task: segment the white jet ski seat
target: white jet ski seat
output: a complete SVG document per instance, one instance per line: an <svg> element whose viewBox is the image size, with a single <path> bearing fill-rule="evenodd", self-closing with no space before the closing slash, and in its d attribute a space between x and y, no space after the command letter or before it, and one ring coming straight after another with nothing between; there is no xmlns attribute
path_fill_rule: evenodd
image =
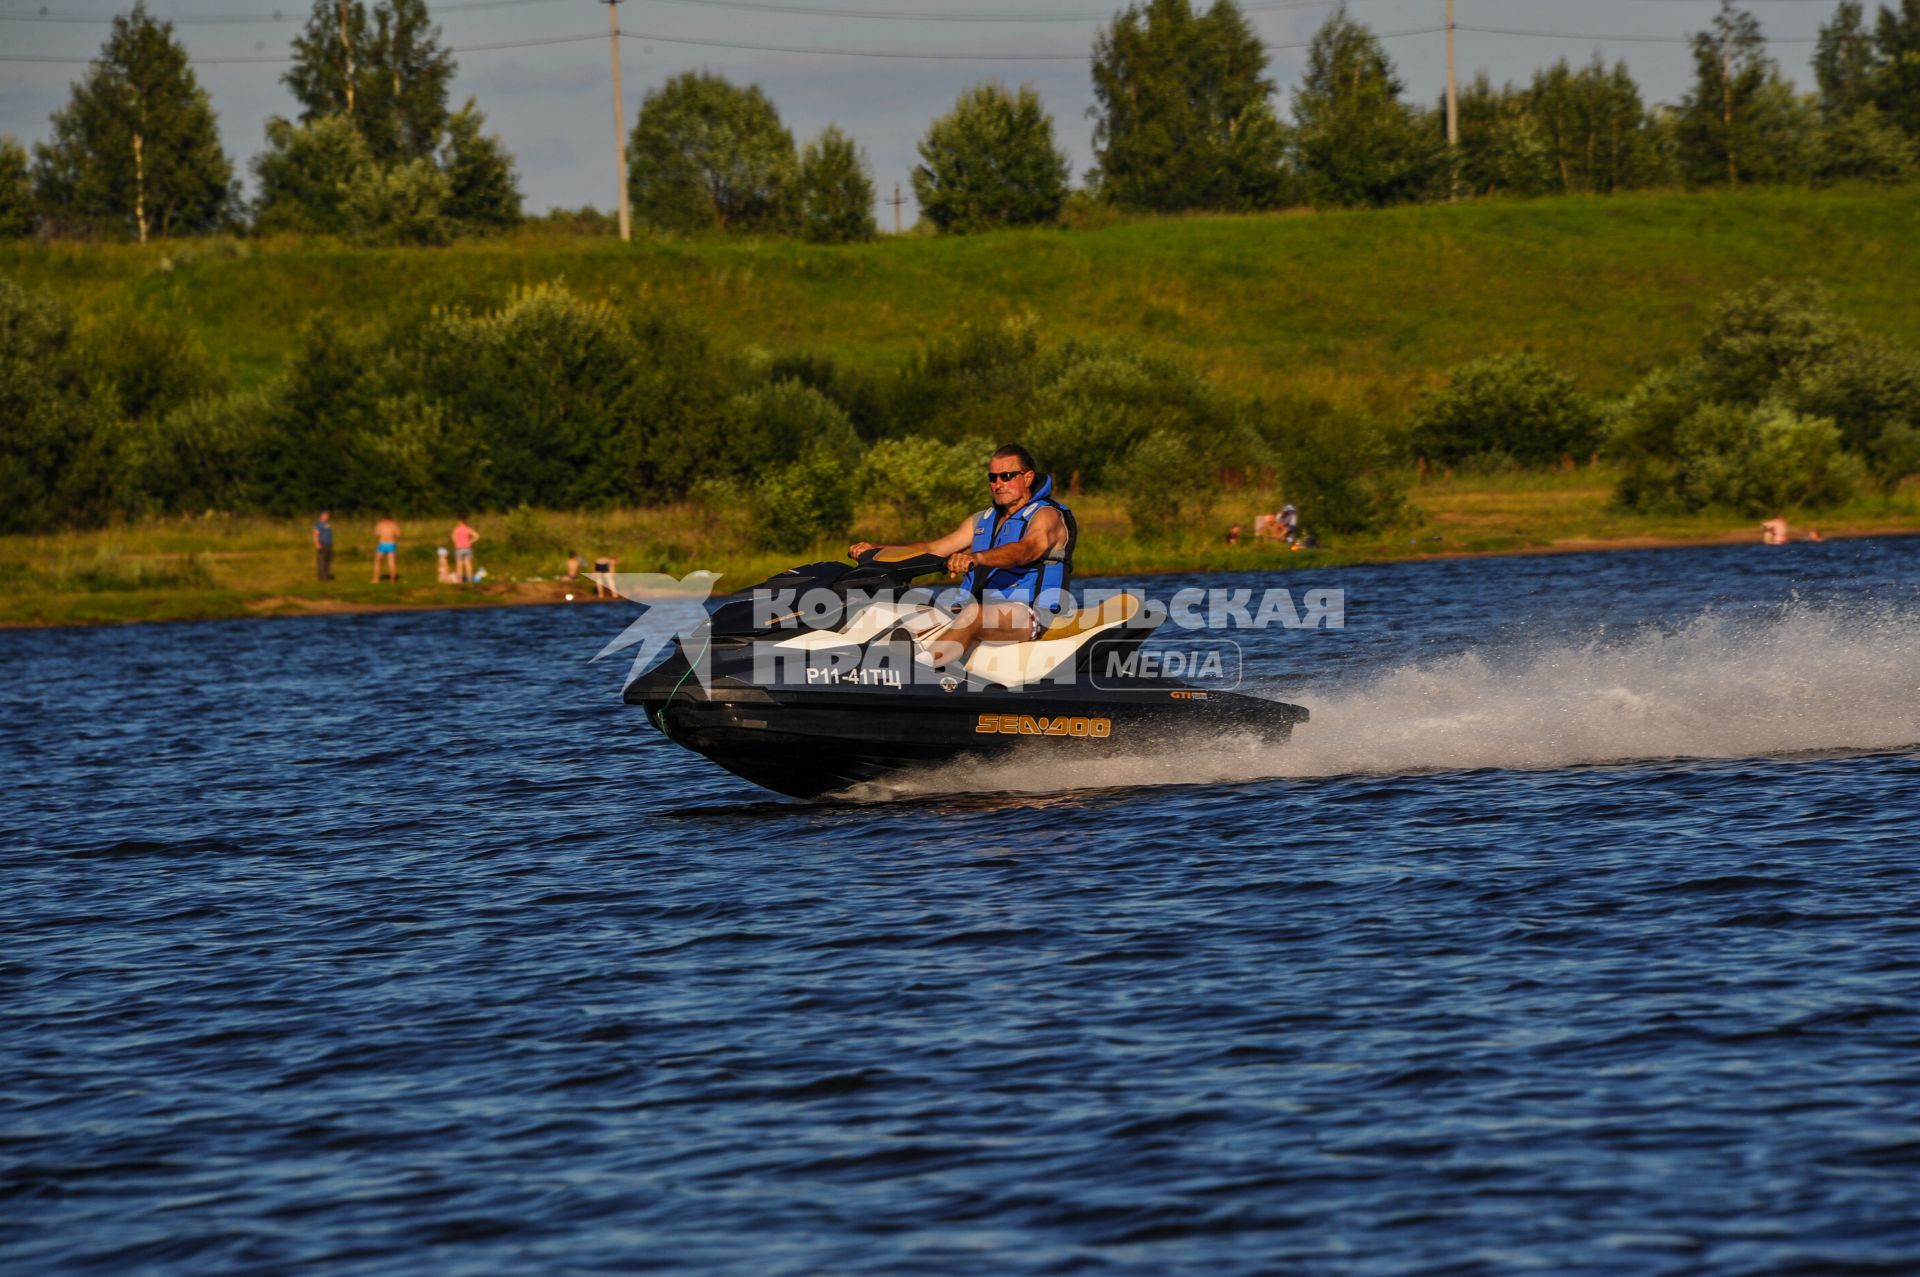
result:
<svg viewBox="0 0 1920 1277"><path fill-rule="evenodd" d="M1084 607L1046 627L1035 639L1020 641L981 641L964 662L969 675L1010 688L1041 680L1076 659L1082 649L1099 635L1127 625L1140 615L1144 605L1139 597L1124 592L1102 600L1097 607Z"/></svg>

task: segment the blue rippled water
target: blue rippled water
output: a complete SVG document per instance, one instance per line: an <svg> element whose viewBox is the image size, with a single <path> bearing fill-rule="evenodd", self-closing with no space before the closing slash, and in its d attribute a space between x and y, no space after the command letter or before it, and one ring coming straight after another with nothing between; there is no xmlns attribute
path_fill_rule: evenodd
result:
<svg viewBox="0 0 1920 1277"><path fill-rule="evenodd" d="M1920 540L1395 565L1231 582L1348 590L1346 629L1249 635L1255 681L1315 711L1287 750L1222 746L1097 769L947 770L880 804L777 801L666 743L617 699L621 668L584 663L626 618L610 606L3 633L0 811L0 1268L17 1273L1507 1273L1916 1273L1920 1263Z"/></svg>

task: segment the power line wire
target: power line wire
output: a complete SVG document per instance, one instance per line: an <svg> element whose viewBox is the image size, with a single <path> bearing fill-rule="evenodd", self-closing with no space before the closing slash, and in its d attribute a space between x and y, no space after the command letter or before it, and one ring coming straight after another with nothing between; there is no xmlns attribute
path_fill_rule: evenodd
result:
<svg viewBox="0 0 1920 1277"><path fill-rule="evenodd" d="M1067 53L1029 52L939 52L908 50L876 50L692 38L621 30L619 38L641 42L787 54L927 61L1081 61L1091 56L1087 50ZM1456 31L1478 34L1600 43L1692 44L1692 37L1584 33L1458 24ZM599 39L598 35L578 35L473 44L447 48L447 52L457 54L560 45ZM290 64L293 56L193 57L195 65ZM0 54L0 63L25 63L87 65L98 59ZM1398 39L1442 33L1444 26L1431 26L1375 34L1378 39ZM1267 52L1290 51L1310 47L1310 42L1264 43ZM1769 38L1772 44L1812 44L1816 38ZM481 0L494 7L546 0ZM749 0L728 0L744 4Z"/></svg>
<svg viewBox="0 0 1920 1277"><path fill-rule="evenodd" d="M1692 45L1694 36L1682 37L1617 34L1594 34L1456 24L1456 31L1481 34L1558 39L1573 41L1611 43L1636 43L1682 45ZM1813 44L1818 42L1818 37L1765 37L1767 44Z"/></svg>
<svg viewBox="0 0 1920 1277"><path fill-rule="evenodd" d="M557 45L601 40L602 34L591 34L475 44L446 49L450 53L466 53ZM297 60L291 56L241 56L237 57L191 57L193 66L240 64L290 64ZM0 62L67 64L87 65L99 61L98 56L89 58L0 55Z"/></svg>
<svg viewBox="0 0 1920 1277"><path fill-rule="evenodd" d="M1029 12L975 13L832 7L782 4L766 0L655 0L659 3L748 11L772 15L818 16L850 19L966 23L1069 23L1110 21L1117 15L1111 11L1051 14ZM311 15L281 9L268 13L193 14L158 19L176 26L292 24L304 21ZM0 12L0 21L95 25L109 25L115 17L89 14L50 12L43 7L38 13ZM557 3L561 0L451 0L433 7L432 13L488 11ZM1257 0L1241 6L1242 13L1274 12L1333 8L1341 0ZM1834 0L1745 0L1750 3L1831 5ZM1636 3L1707 4L1714 0L1631 0ZM1635 39L1654 42L1652 37L1611 37L1620 40ZM1351 3L1367 3L1371 0L1347 0Z"/></svg>
<svg viewBox="0 0 1920 1277"><path fill-rule="evenodd" d="M790 46L749 42L686 38L620 30L621 40L792 54L939 61L1085 61L1091 56L1088 50L1066 53L1003 52L928 52L905 50L871 50L810 46ZM518 41L507 41L450 47L445 51L453 54L597 41L602 37L597 34ZM193 65L254 64L288 64L297 60L290 56L247 56L239 57L192 57ZM89 58L0 55L0 62L53 63L86 65L99 59ZM1429 27L1403 31L1376 33L1378 39L1390 39L1439 33L1442 27ZM1306 42L1264 45L1268 51L1293 50L1309 47Z"/></svg>
<svg viewBox="0 0 1920 1277"><path fill-rule="evenodd" d="M732 41L698 40L638 33L621 30L621 38L650 43L684 44L752 51L840 56L947 61L1011 60L1024 61L1084 61L1091 57L1090 51L1084 50L1072 53L1027 53L1023 52L939 53L897 50L867 50L827 47L799 47ZM1390 39L1439 33L1445 28L1436 26L1402 31L1375 33L1377 38ZM1310 42L1263 44L1267 51L1293 50L1309 47Z"/></svg>
<svg viewBox="0 0 1920 1277"><path fill-rule="evenodd" d="M819 16L858 19L975 23L1070 23L1111 21L1116 14L1109 11L1056 14L1025 12L975 13L825 7L771 3L758 0L657 0L657 2L752 11L772 15ZM267 13L192 14L175 17L156 15L157 20L177 26L292 24L305 21L310 14L280 9ZM0 12L0 21L96 25L110 25L116 18L112 15L49 12L43 7L38 13ZM431 14L504 9L560 2L556 0L453 0L432 7ZM1243 13L1332 8L1342 0L1263 0L1242 7ZM1360 4L1370 0L1348 0Z"/></svg>
<svg viewBox="0 0 1920 1277"><path fill-rule="evenodd" d="M772 15L785 14L857 19L973 23L1058 23L1111 22L1117 15L1114 11L1059 14L1026 12L970 13L826 7L772 3L761 0L655 0L655 2L750 11ZM1240 6L1242 13L1333 8L1342 0L1267 0Z"/></svg>
<svg viewBox="0 0 1920 1277"><path fill-rule="evenodd" d="M276 10L267 14L186 15L177 17L153 15L156 21L174 26L267 25L290 25L306 21L311 14ZM93 25L110 25L119 15L106 16L49 12L44 9L36 13L0 12L0 21ZM507 9L561 2L558 0L452 0L433 7L433 14Z"/></svg>

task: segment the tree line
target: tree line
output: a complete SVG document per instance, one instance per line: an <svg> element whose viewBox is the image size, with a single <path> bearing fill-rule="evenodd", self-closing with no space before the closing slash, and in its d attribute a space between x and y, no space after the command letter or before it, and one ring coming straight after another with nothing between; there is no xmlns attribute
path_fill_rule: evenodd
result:
<svg viewBox="0 0 1920 1277"><path fill-rule="evenodd" d="M52 295L0 283L0 532L34 532L153 515L332 509L371 512L583 508L693 500L702 522L733 526L775 548L797 550L848 531L857 506L885 506L888 527L935 533L980 500L979 461L999 441L1022 438L1066 488L1117 494L1140 536L1208 536L1208 515L1229 483L1276 481L1320 534L1362 533L1397 523L1416 464L1484 469L1569 465L1602 456L1619 472L1619 503L1632 509L1764 513L1842 505L1873 486L1888 495L1920 470L1920 354L1862 331L1808 287L1765 283L1721 299L1695 352L1609 403L1584 395L1563 372L1527 354L1462 364L1399 420L1293 393L1255 399L1228 393L1185 363L1120 344L1048 337L1030 317L966 330L930 343L898 370L868 371L820 355L727 348L682 310L658 303L621 307L542 283L493 302L396 316L365 332L315 320L281 373L258 388L238 388L192 330L127 309L82 319Z"/></svg>
<svg viewBox="0 0 1920 1277"><path fill-rule="evenodd" d="M1448 144L1445 104L1413 102L1378 36L1339 6L1315 35L1285 116L1258 36L1234 1L1143 0L1100 29L1092 50L1095 164L1077 192L1045 106L1033 89L986 82L969 89L923 135L911 183L924 218L943 233L1056 222L1071 199L1137 212L1254 211L1303 205L1376 206L1488 194L1606 193L1647 187L1911 180L1920 170L1920 0L1879 7L1870 23L1861 0L1842 0L1820 33L1814 57L1817 93L1801 95L1778 69L1755 16L1725 0L1707 30L1691 37L1695 80L1678 104L1648 104L1624 62L1556 63L1519 85L1476 76L1458 94L1458 146ZM182 45L140 5L117 20L103 50L33 154L0 139L0 234L132 233L140 238L242 228L336 233L374 242L440 243L459 231L509 227L522 217L514 164L472 101L451 111L447 94L454 67L422 0L317 0L284 81L301 107L297 119L269 119L266 149L251 161L258 192L245 204ZM872 175L865 153L835 125L799 146L762 89L688 71L648 92L627 143L631 204L643 224L666 230L790 234L837 243L874 235Z"/></svg>
<svg viewBox="0 0 1920 1277"><path fill-rule="evenodd" d="M214 110L171 26L152 17L142 2L115 18L102 50L53 119L50 139L34 146L31 163L18 143L0 139L0 233L64 236L129 235L137 239L246 229L333 233L372 243L445 243L460 231L509 227L522 217L522 197L512 158L471 99L454 111L447 92L456 68L422 0L316 1L308 23L293 43L295 62L282 79L301 108L295 120L272 116L265 125L266 149L252 159L256 196L247 202L218 136Z"/></svg>

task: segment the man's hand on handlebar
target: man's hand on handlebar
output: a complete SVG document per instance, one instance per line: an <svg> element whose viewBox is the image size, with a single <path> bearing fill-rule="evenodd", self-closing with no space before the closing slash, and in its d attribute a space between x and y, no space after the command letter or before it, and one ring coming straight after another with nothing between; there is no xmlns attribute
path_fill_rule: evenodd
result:
<svg viewBox="0 0 1920 1277"><path fill-rule="evenodd" d="M973 554L969 551L962 551L952 554L947 560L947 566L950 573L957 577L964 575L972 569L975 560Z"/></svg>

